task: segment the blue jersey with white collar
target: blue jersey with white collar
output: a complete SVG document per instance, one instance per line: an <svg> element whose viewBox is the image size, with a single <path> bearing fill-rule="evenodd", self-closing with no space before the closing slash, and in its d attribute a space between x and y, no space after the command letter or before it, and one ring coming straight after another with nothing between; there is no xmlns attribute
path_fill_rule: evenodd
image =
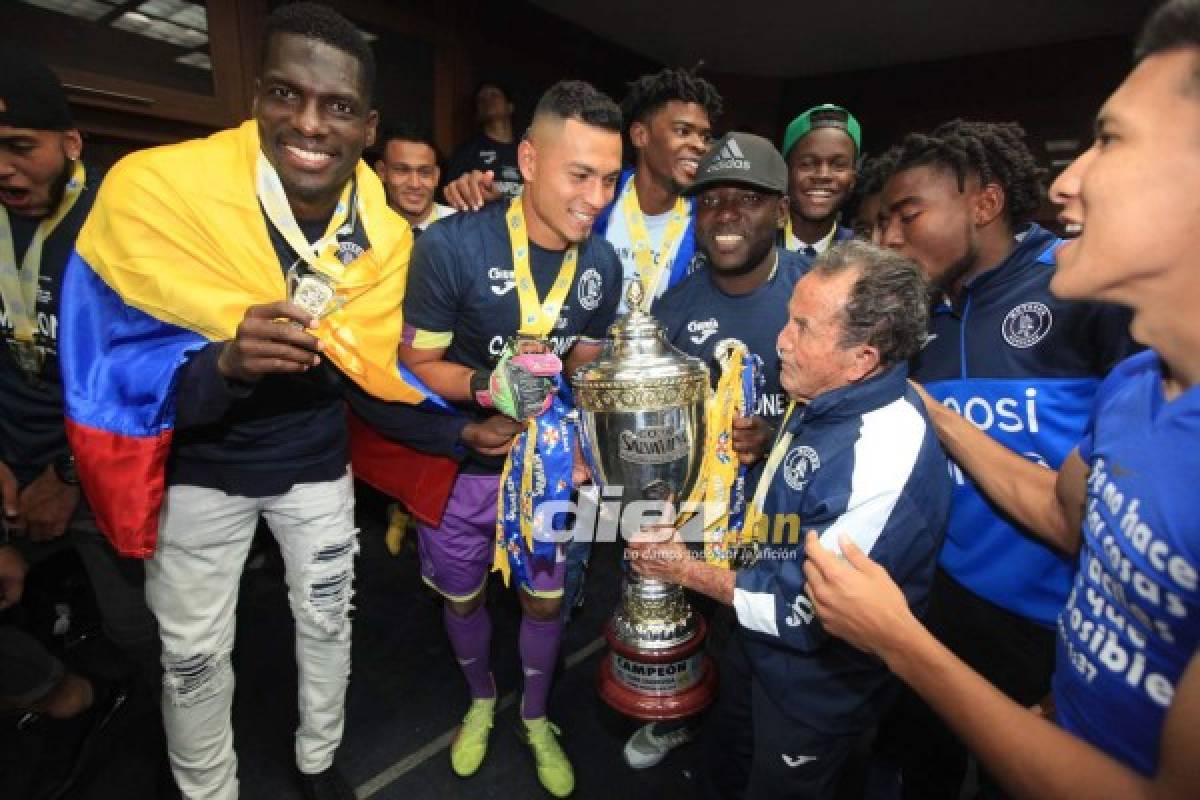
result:
<svg viewBox="0 0 1200 800"><path fill-rule="evenodd" d="M803 533L816 529L825 547L837 551L839 536L844 534L889 572L918 613L926 607L949 507L951 489L945 457L917 393L907 385L907 366L901 364L870 380L820 395L806 406L797 405L780 433L792 436L765 492L759 560L737 573L733 602L746 652L758 680L783 713L819 731L834 734L858 733L877 721L894 683L886 667L877 659L824 632L805 593Z"/></svg>
<svg viewBox="0 0 1200 800"><path fill-rule="evenodd" d="M931 394L1007 447L1050 468L1057 469L1078 440L1085 427L1097 387L1112 365L1136 349L1128 333L1129 313L1116 307L1059 300L1049 292L1054 251L1061 241L1038 225L1030 225L1020 236L1013 251L1003 263L969 282L955 306L942 301L932 312L927 346L912 360L913 375ZM1052 626L1065 602L1075 561L1015 527L982 495L969 477L952 465L955 492L941 565L962 586L991 602L1045 626Z"/></svg>
<svg viewBox="0 0 1200 800"><path fill-rule="evenodd" d="M1163 394L1161 364L1157 355L1149 350L1128 359L1113 370L1096 395L1094 416L1078 451L1090 465L1078 571L1066 606L1059 619L1059 641L1053 687L1060 725L1145 775L1153 775L1157 768L1163 722L1179 679L1200 646L1200 528L1197 524L1196 480L1200 473L1200 387L1193 387L1168 403Z"/></svg>

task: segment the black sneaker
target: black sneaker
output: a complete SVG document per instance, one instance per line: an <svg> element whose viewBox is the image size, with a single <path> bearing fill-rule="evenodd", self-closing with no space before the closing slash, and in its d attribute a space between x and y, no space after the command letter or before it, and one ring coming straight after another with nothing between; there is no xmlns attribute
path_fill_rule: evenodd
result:
<svg viewBox="0 0 1200 800"><path fill-rule="evenodd" d="M353 789L335 766L331 766L322 772L314 774L299 773L300 787L305 800L357 800Z"/></svg>

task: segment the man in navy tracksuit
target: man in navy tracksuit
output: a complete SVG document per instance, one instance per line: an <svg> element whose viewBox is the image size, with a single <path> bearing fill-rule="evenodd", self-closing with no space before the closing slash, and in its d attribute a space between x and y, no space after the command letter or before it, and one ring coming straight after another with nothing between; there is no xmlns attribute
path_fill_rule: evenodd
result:
<svg viewBox="0 0 1200 800"><path fill-rule="evenodd" d="M1059 239L1030 221L1041 200L1040 173L1017 125L955 121L928 134L912 134L901 144L896 165L883 191L884 243L917 260L938 291L931 314L928 343L911 362L912 374L934 397L1015 452L1052 469L1057 469L1082 434L1097 386L1111 367L1135 348L1127 332L1129 313L1107 306L1058 300L1049 291ZM995 509L956 465L951 467L954 491L950 522L926 622L936 637L1016 701L1030 706L1048 695L1054 663L1055 621L1066 600L1075 560L1027 534ZM901 767L906 798L957 798L966 768L966 751L928 708L906 695L879 738Z"/></svg>
<svg viewBox="0 0 1200 800"><path fill-rule="evenodd" d="M803 531L816 530L826 548L836 552L851 539L889 572L915 608L923 609L930 590L951 496L946 462L918 395L907 383L907 360L921 347L927 316L927 284L909 260L862 242L849 242L832 247L797 284L788 307L789 318L778 339L782 385L793 402L768 458L745 524L758 542L757 561L735 573L692 559L677 537L663 542L661 532L630 542L632 564L641 574L676 582L733 607L739 624L722 661L720 703L705 724L704 792L713 797L830 798L856 738L876 723L890 697L892 684L882 663L828 636L814 618L803 575Z"/></svg>

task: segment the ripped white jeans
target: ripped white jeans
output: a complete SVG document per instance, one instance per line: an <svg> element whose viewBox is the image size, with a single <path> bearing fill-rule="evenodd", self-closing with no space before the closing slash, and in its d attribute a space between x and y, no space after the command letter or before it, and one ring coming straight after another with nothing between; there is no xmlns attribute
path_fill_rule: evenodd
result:
<svg viewBox="0 0 1200 800"><path fill-rule="evenodd" d="M351 664L351 600L357 542L352 479L349 473L336 481L295 485L283 495L260 498L232 496L218 490L184 485L169 486L164 499L157 550L146 566L146 598L159 624L164 672L163 712L172 769L182 794L189 800L232 800L238 797L237 765L230 719L234 685L231 663L239 582L260 514L264 517L280 547L285 564L289 601L295 622L299 718L295 746L297 768L304 773L317 773L331 765L343 733L345 693Z"/></svg>

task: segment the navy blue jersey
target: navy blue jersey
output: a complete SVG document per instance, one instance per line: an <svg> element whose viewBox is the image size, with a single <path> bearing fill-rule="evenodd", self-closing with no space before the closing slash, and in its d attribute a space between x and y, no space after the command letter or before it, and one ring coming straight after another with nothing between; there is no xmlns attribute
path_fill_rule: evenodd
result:
<svg viewBox="0 0 1200 800"><path fill-rule="evenodd" d="M913 375L931 394L1010 449L1056 470L1083 433L1098 384L1113 365L1136 349L1128 333L1129 312L1110 306L1059 300L1048 291L1053 272L1053 252L1060 240L1036 225L1028 227L1005 262L969 282L956 306L941 302L932 312L928 344L912 361ZM1065 601L1075 562L1013 526L979 491L970 478L953 466L954 499L941 565L962 586L993 603L1047 627L1052 626Z"/></svg>
<svg viewBox="0 0 1200 800"><path fill-rule="evenodd" d="M1078 569L1068 601L1058 621L1059 645L1053 686L1059 725L1147 776L1156 773L1163 722L1178 681L1200 646L1200 529L1197 525L1196 479L1200 474L1200 387L1193 387L1168 403L1162 391L1162 366L1156 354L1147 350L1121 363L1096 392L1094 416L1078 451L1090 467Z"/></svg>
<svg viewBox="0 0 1200 800"><path fill-rule="evenodd" d="M14 327L0 297L0 461L10 467L21 485L30 482L50 464L70 453L65 434L63 397L57 347L58 325L62 274L74 248L76 238L92 206L101 178L99 174L89 173L84 187L72 208L54 229L43 244L35 307L34 342L43 357L42 371L37 380L30 380L18 365L10 347ZM22 261L40 220L28 220L9 214L17 263Z"/></svg>
<svg viewBox="0 0 1200 800"><path fill-rule="evenodd" d="M507 198L519 196L522 188L522 178L518 165L516 142L500 142L480 133L459 147L450 160L443 181L444 186L464 174L476 170L494 172L494 188Z"/></svg>
<svg viewBox="0 0 1200 800"><path fill-rule="evenodd" d="M709 269L695 273L657 299L652 311L663 326L668 340L683 352L701 359L708 365L714 384L721 373L714 355L716 344L730 338L739 340L763 361L763 383L755 412L776 426L787 407L787 397L779 382L779 360L776 347L777 336L787 322L787 306L796 283L808 271L808 262L797 254L776 247L779 259L777 267L768 281L754 291L744 295L729 295L716 286Z"/></svg>
<svg viewBox="0 0 1200 800"><path fill-rule="evenodd" d="M297 484L336 480L346 471L349 437L343 405L345 378L326 360L308 372L267 374L252 386L234 385L219 373L218 360L225 342L212 342L194 353L180 371L176 404L176 433L167 470L167 483L215 488L232 495L260 497L282 494ZM346 263L371 247L361 218L355 215L353 226L338 235L338 256ZM299 256L264 214L266 228L282 271L286 274ZM322 238L329 219L297 223L310 243Z"/></svg>
<svg viewBox="0 0 1200 800"><path fill-rule="evenodd" d="M846 535L892 576L918 614L926 607L950 504L951 488L946 459L916 391L907 385L907 366L898 365L871 380L820 395L806 406L798 405L780 435L793 435L767 489L763 506L766 543L756 564L737 572L734 605L748 657L768 696L789 716L816 730L833 734L858 733L875 723L895 683L881 661L824 632L805 593L803 534L816 529L824 546L837 552L839 536Z"/></svg>
<svg viewBox="0 0 1200 800"><path fill-rule="evenodd" d="M493 368L507 342L519 329L519 302L515 284L511 249L505 218L508 202L491 203L478 213L453 215L431 226L415 245L409 270L403 308L406 329L452 336L444 359L476 369ZM547 337L555 353L563 357L580 337L602 340L615 317L622 271L611 245L593 234L580 244L575 276L552 332ZM563 251L549 251L530 243L530 266L539 297L544 299L562 264Z"/></svg>

